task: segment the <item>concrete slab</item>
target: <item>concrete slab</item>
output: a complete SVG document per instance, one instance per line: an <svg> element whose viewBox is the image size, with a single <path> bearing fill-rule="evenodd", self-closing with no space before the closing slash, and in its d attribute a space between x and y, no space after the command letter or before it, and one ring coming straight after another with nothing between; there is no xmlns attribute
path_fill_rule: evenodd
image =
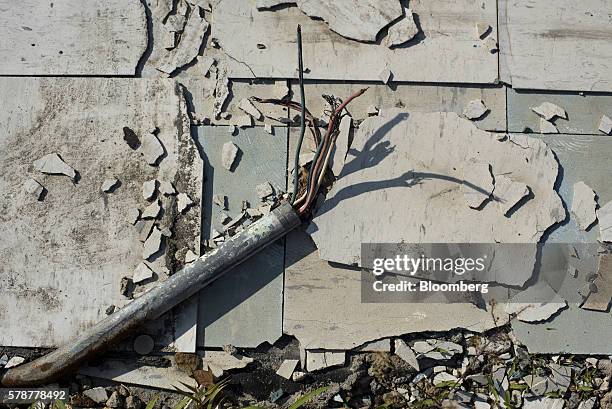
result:
<svg viewBox="0 0 612 409"><path fill-rule="evenodd" d="M142 182L157 178L173 181L179 190L189 192L199 199L202 170L202 164L189 131L189 126L177 86L173 81L92 78L4 78L0 80L0 93L5 104L0 116L2 127L0 162L0 190L8 193L0 198L0 205L7 217L0 221L0 257L3 261L0 274L4 278L0 286L0 320L6 330L0 334L0 344L9 346L55 347L105 317L105 311L111 304L120 307L129 301L119 294L120 279L131 272L141 261L143 245L137 229L128 222L127 217L134 208L143 208L149 204L142 196ZM177 219L171 198L163 198L165 212L158 223L176 229L173 238L167 239L164 254L173 258L174 249L199 243L200 215L196 212ZM138 135L148 131L154 125L159 128L158 136L166 148L166 156L157 167L150 167L138 151L133 151L123 140L123 127L128 126ZM33 168L32 160L49 152L57 152L79 172L74 183L64 176L42 175ZM154 332L165 335L156 337L160 348L178 348L174 341L194 329L195 315L191 315L191 326L178 325L171 314L159 319ZM44 201L15 199L22 191L22 183L34 174L47 190ZM156 275L152 283L140 286L137 291L142 291L167 277L172 266L166 265L166 257L158 257L149 265ZM110 171L121 179L121 186L110 195L100 191L100 180ZM22 330L25 320L29 323L28 330Z"/></svg>
<svg viewBox="0 0 612 409"><path fill-rule="evenodd" d="M549 92L522 90L507 88L508 127L509 132L523 132L529 129L534 132L539 131L540 117L530 109L546 102L550 102L562 107L567 111L567 119L557 118L553 122L561 134L579 134L602 135L599 126L603 115L612 115L612 94L588 93L581 95L575 92Z"/></svg>
<svg viewBox="0 0 612 409"><path fill-rule="evenodd" d="M284 245L276 243L212 284L200 293L198 345L219 347L228 344L238 347L254 347L266 341L272 343L282 335L283 254ZM286 186L287 128L276 127L272 136L262 127L239 129L234 137L227 132L227 126L204 126L197 129L198 139L204 153L206 181L204 185L204 215L203 238L210 238L212 230L225 231L225 226L215 217L220 208L213 203L213 197L218 194L227 196L227 214L234 220L243 213L242 202L247 201L253 209L262 203L255 186L268 181L277 192L284 191ZM242 150L232 173L221 165L221 147L228 141L234 142Z"/></svg>
<svg viewBox="0 0 612 409"><path fill-rule="evenodd" d="M0 75L134 75L139 61L147 46L147 35L145 9L139 0L113 0L101 2L93 0L74 0L42 3L36 0L20 0L18 8L11 0L2 0L0 4L0 36L3 40L3 45L0 51Z"/></svg>
<svg viewBox="0 0 612 409"><path fill-rule="evenodd" d="M553 8L547 0L501 0L499 4L500 14L500 65L503 79L512 84L513 88L528 89L590 91L612 91L612 67L609 63L612 53L610 42L612 35L609 14L609 3L605 0L586 0L578 2L571 0L561 0Z"/></svg>
<svg viewBox="0 0 612 409"><path fill-rule="evenodd" d="M493 243L497 242L518 243L536 243L550 226L565 219L566 215L560 198L554 190L558 172L558 165L550 149L540 140L523 135L500 141L496 135L479 130L468 121L452 113L414 113L398 111L375 117L362 122L353 142L343 170L308 229L317 244L321 258L340 263L361 265L361 243ZM496 196L480 210L472 209L465 204L462 189L464 168L472 159L490 163L493 176L503 175L515 182L529 186L534 199L525 201L510 215L505 215L498 209ZM386 214L385 219L372 219L371 214Z"/></svg>
<svg viewBox="0 0 612 409"><path fill-rule="evenodd" d="M455 304L433 303L363 303L361 297L361 272L356 269L329 263L319 258L316 247L308 235L301 231L296 231L288 234L285 267L285 282L283 332L296 336L302 349L317 349L342 350L351 349L374 340L410 333L430 331L444 331L456 328L465 328L477 332L481 332L507 322L507 317L500 308L496 308L495 313L481 309L470 303Z"/></svg>
<svg viewBox="0 0 612 409"><path fill-rule="evenodd" d="M296 25L301 23L303 35L305 67L309 70L306 76L310 79L363 80L378 81L378 74L386 67L393 73L392 81L446 82L463 83L494 83L498 77L497 55L490 52L489 48L473 35L473 28L477 22L487 23L494 29L490 37L496 38L496 2L492 0L479 1L466 0L450 3L444 1L414 0L409 5L418 20L422 33L403 45L392 48L380 43L363 43L348 39L332 31L325 21L310 18L296 7L283 7L272 10L258 11L254 2L219 2L213 9L211 20L211 36L217 39L227 56L230 78L241 78L265 77L272 78L297 78L294 62ZM263 49L257 48L258 42L268 45ZM236 32L243 33L236 37Z"/></svg>

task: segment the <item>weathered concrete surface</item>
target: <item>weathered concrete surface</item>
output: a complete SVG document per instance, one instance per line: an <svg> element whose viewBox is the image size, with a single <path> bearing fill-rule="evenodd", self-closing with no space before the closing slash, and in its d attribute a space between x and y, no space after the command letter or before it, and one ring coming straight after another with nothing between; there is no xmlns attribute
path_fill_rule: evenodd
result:
<svg viewBox="0 0 612 409"><path fill-rule="evenodd" d="M0 36L2 43L0 50L0 75L134 75L139 61L147 46L146 17L144 7L139 0L113 0L101 2L93 0L73 0L41 3L35 0L23 0L16 3L10 0L1 0L0 5Z"/></svg>
<svg viewBox="0 0 612 409"><path fill-rule="evenodd" d="M375 42L378 33L392 22L402 16L402 8L398 0L296 0L291 1L281 0L277 1L261 0L256 3L259 10L279 5L295 3L304 13L313 18L321 19L327 23L332 30L346 38L360 41Z"/></svg>
<svg viewBox="0 0 612 409"><path fill-rule="evenodd" d="M607 0L585 0L578 2L571 0L563 0L555 3L553 8L548 0L501 0L499 4L500 14L500 58L501 78L511 84L513 88L528 89L591 91L612 91L612 66L609 62L612 55L610 41L612 34L611 18L609 14L609 4Z"/></svg>
<svg viewBox="0 0 612 409"><path fill-rule="evenodd" d="M195 388L197 385L196 381L188 374L180 370L176 365L172 356L164 357L172 362L170 367L157 367L141 364L134 360L109 359L97 366L85 366L79 369L79 374L100 378L112 380L119 383L130 384L141 386L145 386L173 391L177 388L187 392L190 390L182 384L185 384Z"/></svg>
<svg viewBox="0 0 612 409"><path fill-rule="evenodd" d="M198 333L198 345L219 347L228 344L238 347L254 347L266 341L272 343L282 335L283 253L283 246L277 243L269 247L209 286L200 293L200 303ZM198 139L204 153L206 181L204 185L204 215L203 238L209 238L213 230L221 232L226 228L218 219L217 214L221 209L212 202L215 194L227 195L227 214L234 220L242 214L242 201L248 201L251 208L256 208L261 202L256 190L258 184L270 182L277 192L286 190L285 171L287 152L287 128L275 127L275 135L268 134L263 127L240 129L234 137L227 132L227 127L198 126ZM230 140L236 143L242 151L234 171L230 172L221 165L221 152L223 144Z"/></svg>
<svg viewBox="0 0 612 409"><path fill-rule="evenodd" d="M0 94L5 102L0 113L0 191L5 192L0 199L3 216L0 220L0 257L3 261L0 271L0 321L4 330L0 334L0 345L54 347L105 317L105 310L110 305L123 306L127 301L119 293L120 280L142 262L142 246L137 229L127 221L131 210L149 205L142 196L142 182L157 178L174 181L176 188L199 197L202 167L197 151L188 131L188 123L178 87L173 81L89 78L3 78L0 82ZM170 262L176 249L199 240L200 216L196 213L175 220L173 198L162 198L166 211L158 223L175 231L172 239L166 239L165 257L158 257L151 264L158 281L165 280L169 270L178 267ZM160 129L158 136L166 147L167 155L157 167L150 166L138 151L131 150L123 139L123 126L129 127L142 136L154 125ZM67 177L41 174L32 167L32 161L50 152L58 152L66 162L78 170L79 176L73 184ZM21 198L23 182L34 175L48 190L44 201ZM100 192L100 180L113 175L120 176L123 185L111 195ZM158 321L168 334L171 343L177 335L186 335L185 325L171 324L182 329L176 333L164 325L175 320L169 315ZM145 290L148 286L141 286L137 291ZM22 322L30 323L25 329ZM196 318L192 315L192 328Z"/></svg>
<svg viewBox="0 0 612 409"><path fill-rule="evenodd" d="M561 134L585 134L598 135L602 134L598 128L603 115L612 115L612 95L606 94L588 93L581 95L575 92L543 92L523 90L515 90L507 87L508 123L508 131L513 132L523 132L528 129L538 133L540 117L530 109L544 102L551 102L564 108L567 113L567 119L557 119L553 122Z"/></svg>
<svg viewBox="0 0 612 409"><path fill-rule="evenodd" d="M401 334L428 331L444 331L456 328L464 328L479 332L504 324L507 317L500 308L495 310L495 315L472 304L416 303L395 303L391 304L371 303L361 303L361 274L359 270L330 264L320 259L313 241L303 232L297 231L287 235L287 243L285 267L285 282L283 332L296 336L302 349L328 349L337 350L352 349L369 341Z"/></svg>
<svg viewBox="0 0 612 409"><path fill-rule="evenodd" d="M360 263L361 243L431 243L484 242L535 243L549 227L566 218L566 213L554 188L558 172L558 165L551 150L540 140L523 135L518 135L499 141L497 135L479 130L468 121L452 113L410 113L390 110L385 115L368 119L362 122L354 140L342 172L309 227L309 231L317 244L321 258L346 264ZM533 198L516 206L512 213L506 217L496 205L498 200L495 195L481 210L472 209L465 204L462 189L464 168L472 159L490 163L493 176L501 175L530 187ZM372 218L371 214L384 214L385 218Z"/></svg>
<svg viewBox="0 0 612 409"><path fill-rule="evenodd" d="M233 78L269 77L274 78L296 78L295 61L295 32L297 23L302 25L305 67L310 70L305 77L312 79L367 80L378 80L378 74L387 66L393 73L393 81L455 82L460 83L493 83L497 77L497 54L493 54L473 36L473 28L476 22L485 22L495 28L491 36L496 37L496 2L491 0L480 1L466 0L450 3L445 1L415 0L410 2L410 7L418 16L422 34L405 44L391 49L382 44L367 44L349 40L330 30L324 21L311 19L295 7L278 8L273 11L258 11L254 3L243 1L220 1L213 9L211 23L211 37L217 38L221 47L228 54L229 75ZM259 42L267 45L265 49L257 48Z"/></svg>

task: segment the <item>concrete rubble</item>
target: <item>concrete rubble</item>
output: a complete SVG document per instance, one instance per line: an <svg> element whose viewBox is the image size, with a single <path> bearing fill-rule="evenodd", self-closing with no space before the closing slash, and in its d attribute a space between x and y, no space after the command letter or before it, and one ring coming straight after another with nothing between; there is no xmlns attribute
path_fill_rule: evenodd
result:
<svg viewBox="0 0 612 409"><path fill-rule="evenodd" d="M154 179L144 182L142 186L142 195L145 200L150 201L155 197L155 195L157 188L158 181Z"/></svg>
<svg viewBox="0 0 612 409"><path fill-rule="evenodd" d="M140 217L142 219L157 219L162 211L162 207L159 200L155 200L155 201L145 208L142 213Z"/></svg>
<svg viewBox="0 0 612 409"><path fill-rule="evenodd" d="M133 273L132 277L132 281L136 284L138 284L149 279L153 277L153 272L147 264L143 262L141 262L136 268Z"/></svg>
<svg viewBox="0 0 612 409"><path fill-rule="evenodd" d="M143 155L148 164L153 166L157 165L160 159L164 155L165 151L163 146L157 137L157 136L152 133L145 133L142 139L142 144L140 148Z"/></svg>
<svg viewBox="0 0 612 409"><path fill-rule="evenodd" d="M463 114L467 119L474 120L480 119L482 117L488 112L488 108L485 105L482 100L473 100L468 103L465 108Z"/></svg>
<svg viewBox="0 0 612 409"><path fill-rule="evenodd" d="M602 132L608 135L612 135L612 120L609 116L603 115L600 121L598 129Z"/></svg>
<svg viewBox="0 0 612 409"><path fill-rule="evenodd" d="M538 106L530 108L531 110L541 117L547 121L550 121L556 118L567 119L567 114L565 110L557 105L549 102L544 102Z"/></svg>
<svg viewBox="0 0 612 409"><path fill-rule="evenodd" d="M385 44L389 47L400 46L412 40L420 31L420 30L416 23L412 10L408 8L404 8L404 16L396 23L390 26L387 33L387 35L384 40Z"/></svg>
<svg viewBox="0 0 612 409"><path fill-rule="evenodd" d="M299 360L295 359L297 360L284 360L276 372L276 374L286 379L291 379L294 372L299 362Z"/></svg>
<svg viewBox="0 0 612 409"><path fill-rule="evenodd" d="M258 121L263 119L263 115L262 114L253 104L249 99L245 98L240 101L239 106L240 109Z"/></svg>
<svg viewBox="0 0 612 409"><path fill-rule="evenodd" d="M574 184L573 198L571 207L571 211L581 229L586 230L597 220L596 210L597 205L596 198L596 194L588 185L581 181Z"/></svg>
<svg viewBox="0 0 612 409"><path fill-rule="evenodd" d="M194 201L185 193L179 193L177 197L177 208L180 213L183 213L193 205L194 205Z"/></svg>
<svg viewBox="0 0 612 409"><path fill-rule="evenodd" d="M155 255L159 252L162 246L163 238L164 237L160 229L155 225L148 237L144 243L142 258L146 260L149 260Z"/></svg>
<svg viewBox="0 0 612 409"><path fill-rule="evenodd" d="M505 312L515 317L519 320L525 322L536 322L545 321L562 309L567 308L567 302L560 297L550 286L546 285L537 284L518 294L508 301L505 307ZM545 299L550 301L544 302L533 302L537 299Z"/></svg>
<svg viewBox="0 0 612 409"><path fill-rule="evenodd" d="M43 194L45 190L44 186L43 186L37 181L35 179L29 178L24 183L23 187L26 193L32 196L37 200L41 200Z"/></svg>
<svg viewBox="0 0 612 409"><path fill-rule="evenodd" d="M496 177L494 195L499 207L503 214L507 216L512 209L524 198L530 194L530 188L526 184L515 181L504 175L500 175Z"/></svg>
<svg viewBox="0 0 612 409"><path fill-rule="evenodd" d="M69 165L56 153L52 153L44 156L37 160L33 164L35 169L40 172L48 174L57 175L64 175L74 180L77 175L76 171Z"/></svg>
<svg viewBox="0 0 612 409"><path fill-rule="evenodd" d="M314 351L310 350L306 352L306 369L308 372L312 372L335 366L344 365L346 361L346 355L344 351Z"/></svg>
<svg viewBox="0 0 612 409"><path fill-rule="evenodd" d="M238 155L239 149L233 142L228 142L223 145L222 149L221 158L222 164L224 168L230 171L233 169L237 155Z"/></svg>
<svg viewBox="0 0 612 409"><path fill-rule="evenodd" d="M539 132L542 134L554 134L559 133L559 131L555 124L544 118L540 118L539 125Z"/></svg>
<svg viewBox="0 0 612 409"><path fill-rule="evenodd" d="M104 180L100 188L102 192L107 193L112 193L112 192L120 183L118 179L114 178L110 178Z"/></svg>
<svg viewBox="0 0 612 409"><path fill-rule="evenodd" d="M7 369L15 367L25 362L25 358L17 356L15 356L11 358L4 364L4 368Z"/></svg>
<svg viewBox="0 0 612 409"><path fill-rule="evenodd" d="M463 182L461 186L465 200L470 208L479 208L485 201L489 199L494 189L494 180L490 170L491 168L490 163L485 163L470 161L464 168ZM472 187L478 187L478 191L474 188Z"/></svg>

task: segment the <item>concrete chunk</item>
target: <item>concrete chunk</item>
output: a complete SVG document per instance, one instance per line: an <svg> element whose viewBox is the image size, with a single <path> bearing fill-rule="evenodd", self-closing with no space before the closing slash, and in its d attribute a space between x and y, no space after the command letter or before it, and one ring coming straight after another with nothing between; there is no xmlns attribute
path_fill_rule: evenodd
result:
<svg viewBox="0 0 612 409"><path fill-rule="evenodd" d="M315 351L308 350L306 353L306 367L307 371L312 372L334 366L339 366L344 365L346 360L346 356L345 352L329 351Z"/></svg>
<svg viewBox="0 0 612 409"><path fill-rule="evenodd" d="M612 297L612 254L600 254L598 258L598 266L597 275L593 283L597 290L596 292L590 292L587 299L581 306L580 308L597 311L607 311Z"/></svg>
<svg viewBox="0 0 612 409"><path fill-rule="evenodd" d="M132 281L136 284L140 283L149 279L153 277L153 272L146 263L142 262L135 268L135 269L132 276Z"/></svg>
<svg viewBox="0 0 612 409"><path fill-rule="evenodd" d="M147 207L146 207L141 216L142 219L154 219L158 218L161 212L162 208L159 200L156 200Z"/></svg>
<svg viewBox="0 0 612 409"><path fill-rule="evenodd" d="M25 192L32 196L36 198L36 200L41 200L41 198L44 192L45 188L38 182L34 179L32 178L28 178L24 183L23 187Z"/></svg>
<svg viewBox="0 0 612 409"><path fill-rule="evenodd" d="M142 194L144 199L150 201L154 198L158 182L154 179L144 182L142 188Z"/></svg>
<svg viewBox="0 0 612 409"><path fill-rule="evenodd" d="M289 359L291 360L284 360L276 372L276 374L286 379L291 379L291 378L296 367L299 362L299 360L295 360Z"/></svg>
<svg viewBox="0 0 612 409"><path fill-rule="evenodd" d="M514 181L505 175L497 175L495 179L495 187L493 192L495 200L498 200L498 206L504 215L508 215L511 210L525 197L529 195L530 189L526 184Z"/></svg>
<svg viewBox="0 0 612 409"><path fill-rule="evenodd" d="M240 102L238 106L242 111L249 115L256 120L260 120L264 119L262 114L253 104L248 98L243 98Z"/></svg>
<svg viewBox="0 0 612 409"><path fill-rule="evenodd" d="M546 321L559 311L567 307L567 302L560 297L548 284L542 283L538 283L521 292L512 298L506 305L505 310L508 314L515 314L517 319L524 322L537 322ZM537 299L551 300L547 302L532 302Z"/></svg>
<svg viewBox="0 0 612 409"><path fill-rule="evenodd" d="M397 339L395 342L395 354L398 356L412 367L418 371L420 370L420 366L418 362L417 358L413 350L401 339Z"/></svg>
<svg viewBox="0 0 612 409"><path fill-rule="evenodd" d="M189 263L193 262L198 259L198 257L192 250L188 250L185 255L185 259L184 260L185 264L189 264Z"/></svg>
<svg viewBox="0 0 612 409"><path fill-rule="evenodd" d="M25 362L25 358L18 356L14 356L8 360L4 366L5 369L7 369L15 367Z"/></svg>
<svg viewBox="0 0 612 409"><path fill-rule="evenodd" d="M600 239L603 242L612 242L612 201L610 201L601 208L597 210L597 216L599 221Z"/></svg>
<svg viewBox="0 0 612 409"><path fill-rule="evenodd" d="M140 149L145 159L149 165L156 166L159 162L160 158L164 155L165 151L163 146L157 136L151 133L146 133L142 139L142 144Z"/></svg>
<svg viewBox="0 0 612 409"><path fill-rule="evenodd" d="M61 157L56 153L51 153L53 154L48 154L39 159L34 162L34 168L42 173L58 175L65 175L69 177L74 180L76 177L76 172L73 168L63 161Z"/></svg>
<svg viewBox="0 0 612 409"><path fill-rule="evenodd" d="M488 109L482 100L473 100L468 103L464 109L463 114L465 117L471 120L476 120L482 118L488 111Z"/></svg>
<svg viewBox="0 0 612 409"><path fill-rule="evenodd" d="M89 398L95 402L99 404L103 404L104 403L108 400L108 395L104 387L96 387L94 388L83 391L83 395L84 395Z"/></svg>
<svg viewBox="0 0 612 409"><path fill-rule="evenodd" d="M193 200L185 193L179 193L178 197L177 198L177 208L180 213L183 213L194 204Z"/></svg>
<svg viewBox="0 0 612 409"><path fill-rule="evenodd" d="M581 229L586 230L597 220L596 209L596 193L587 185L581 181L574 184L573 189L573 198L571 207L571 211L576 218L577 223Z"/></svg>
<svg viewBox="0 0 612 409"><path fill-rule="evenodd" d="M557 127L551 122L550 121L543 118L540 118L539 125L539 129L541 134L554 134L559 133L559 131Z"/></svg>
<svg viewBox="0 0 612 409"><path fill-rule="evenodd" d="M236 126L240 128L245 128L252 127L253 125L253 118L250 114L247 114L243 115L239 115L235 117Z"/></svg>
<svg viewBox="0 0 612 409"><path fill-rule="evenodd" d="M483 23L480 22L476 23L475 28L476 39L483 39L488 36L492 29L490 25L486 23Z"/></svg>
<svg viewBox="0 0 612 409"><path fill-rule="evenodd" d="M104 181L101 186L101 191L107 193L111 193L119 184L119 180L115 178L111 178L104 180Z"/></svg>
<svg viewBox="0 0 612 409"><path fill-rule="evenodd" d="M163 235L160 229L156 225L149 236L146 240L144 244L143 253L143 259L149 260L157 253L161 250L163 239Z"/></svg>
<svg viewBox="0 0 612 409"><path fill-rule="evenodd" d="M221 157L222 166L227 170L232 171L239 151L239 148L232 142L228 142L223 145Z"/></svg>
<svg viewBox="0 0 612 409"><path fill-rule="evenodd" d="M567 115L565 110L557 105L550 102L544 102L536 107L532 107L531 110L544 119L550 121L556 117L560 118L567 119Z"/></svg>
<svg viewBox="0 0 612 409"><path fill-rule="evenodd" d="M386 67L381 71L379 72L378 77L384 84L388 84L391 79L392 75L392 73L388 67Z"/></svg>
<svg viewBox="0 0 612 409"><path fill-rule="evenodd" d="M530 398L532 399L525 399L523 409L563 409L566 402L562 399L544 398L534 398L536 399Z"/></svg>
<svg viewBox="0 0 612 409"><path fill-rule="evenodd" d="M599 127L598 129L602 132L608 135L612 134L612 119L605 115L603 115L600 122Z"/></svg>
<svg viewBox="0 0 612 409"><path fill-rule="evenodd" d="M236 354L230 354L224 351L206 351L202 360L205 369L207 368L211 370L216 377L220 377L224 372L233 369L239 369L244 368L254 360L252 358Z"/></svg>
<svg viewBox="0 0 612 409"><path fill-rule="evenodd" d="M391 26L388 31L387 36L383 42L389 47L398 46L406 43L413 39L420 31L415 21L413 13L411 9L405 8L405 16L399 21Z"/></svg>
<svg viewBox="0 0 612 409"><path fill-rule="evenodd" d="M159 190L163 195L168 196L176 195L177 193L176 189L173 184L172 182L166 181L161 181L159 185Z"/></svg>
<svg viewBox="0 0 612 409"><path fill-rule="evenodd" d="M197 56L202 44L205 35L208 30L209 26L208 22L200 16L200 14L196 8L189 16L179 43L173 50L169 51L162 56L156 66L157 69L167 74L170 74L193 61Z"/></svg>
<svg viewBox="0 0 612 409"><path fill-rule="evenodd" d="M223 194L217 194L213 195L213 203L219 207L223 210L227 210L227 196Z"/></svg>

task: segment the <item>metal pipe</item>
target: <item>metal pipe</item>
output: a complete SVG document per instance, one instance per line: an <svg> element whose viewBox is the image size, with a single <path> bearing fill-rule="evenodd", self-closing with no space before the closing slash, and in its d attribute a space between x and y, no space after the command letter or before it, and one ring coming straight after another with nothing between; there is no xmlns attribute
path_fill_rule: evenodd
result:
<svg viewBox="0 0 612 409"><path fill-rule="evenodd" d="M301 224L300 216L288 202L282 205L248 227L240 233L230 238L216 249L191 263L159 285L133 301L117 312L109 316L85 332L78 335L67 344L46 355L26 364L8 370L1 378L2 385L14 387L46 384L57 380L74 371L89 358L104 351L149 320L157 318L178 304L184 301L236 266L286 234Z"/></svg>

